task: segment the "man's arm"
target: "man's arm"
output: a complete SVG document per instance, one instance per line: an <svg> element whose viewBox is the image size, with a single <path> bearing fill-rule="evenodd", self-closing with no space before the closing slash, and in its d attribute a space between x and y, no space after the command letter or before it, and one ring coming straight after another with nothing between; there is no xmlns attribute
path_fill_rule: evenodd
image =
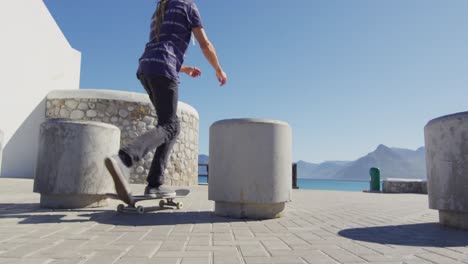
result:
<svg viewBox="0 0 468 264"><path fill-rule="evenodd" d="M191 77L195 78L201 75L201 70L196 67L190 66L182 65L180 71L186 74Z"/></svg>
<svg viewBox="0 0 468 264"><path fill-rule="evenodd" d="M203 28L199 27L200 28L193 28L193 32L195 37L199 43L201 49L205 57L215 70L216 74L216 76L222 87L227 81L227 76L220 65L218 59L215 49L213 45L209 40Z"/></svg>

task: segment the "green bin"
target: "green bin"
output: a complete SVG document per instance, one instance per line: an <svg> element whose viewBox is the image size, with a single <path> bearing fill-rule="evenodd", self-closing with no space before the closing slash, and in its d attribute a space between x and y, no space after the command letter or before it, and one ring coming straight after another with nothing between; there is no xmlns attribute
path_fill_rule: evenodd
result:
<svg viewBox="0 0 468 264"><path fill-rule="evenodd" d="M378 168L372 167L369 172L371 177L370 186L370 191L375 192L380 192L380 171Z"/></svg>

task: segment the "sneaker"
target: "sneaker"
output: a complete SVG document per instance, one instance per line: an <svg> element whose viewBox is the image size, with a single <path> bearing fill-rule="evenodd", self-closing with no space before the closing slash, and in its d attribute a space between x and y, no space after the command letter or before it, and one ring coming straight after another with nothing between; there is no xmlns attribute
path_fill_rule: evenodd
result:
<svg viewBox="0 0 468 264"><path fill-rule="evenodd" d="M128 181L130 173L130 169L124 164L118 155L115 155L110 157L105 158L105 163L106 167L110 173L113 178L117 195L118 195L121 200L128 204L132 204L131 191Z"/></svg>
<svg viewBox="0 0 468 264"><path fill-rule="evenodd" d="M156 187L154 187L146 186L145 190L144 195L150 197L156 197L154 198L161 197L168 197L175 196L176 194L176 192L171 189L168 188L161 185L162 186Z"/></svg>

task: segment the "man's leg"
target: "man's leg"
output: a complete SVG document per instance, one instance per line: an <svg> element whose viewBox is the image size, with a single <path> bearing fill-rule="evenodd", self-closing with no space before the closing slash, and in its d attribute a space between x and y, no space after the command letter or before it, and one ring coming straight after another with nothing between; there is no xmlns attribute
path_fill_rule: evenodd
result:
<svg viewBox="0 0 468 264"><path fill-rule="evenodd" d="M164 184L164 174L171 152L174 145L177 139L177 136L167 142L163 144L157 148L152 162L149 174L147 180L149 186L156 187Z"/></svg>
<svg viewBox="0 0 468 264"><path fill-rule="evenodd" d="M164 184L164 172L173 147L180 132L180 124L177 116L178 94L178 83L174 81L169 81L165 87L165 89L156 89L153 95L154 103L158 117L158 125L160 125L170 132L166 141L157 148L154 156L148 176L147 180L149 188L156 188L163 184Z"/></svg>
<svg viewBox="0 0 468 264"><path fill-rule="evenodd" d="M178 135L179 129L178 119L176 114L177 110L178 94L178 86L176 82L164 77L145 77L141 76L140 79L146 90L149 91L149 96L155 108L158 120L158 125L153 129L139 136L127 145L121 148L120 153L131 158L132 163L137 162L143 158L147 153L168 142Z"/></svg>
<svg viewBox="0 0 468 264"><path fill-rule="evenodd" d="M149 78L141 77L142 83L148 92L157 114L158 120L158 124L156 128L138 137L131 143L121 149L121 152L127 154L133 161L137 161L141 159L150 151L157 147L147 179L148 187L145 193L157 195L161 190L157 189L164 183L164 171L174 144L180 131L180 125L177 117L178 91L178 83L163 77Z"/></svg>

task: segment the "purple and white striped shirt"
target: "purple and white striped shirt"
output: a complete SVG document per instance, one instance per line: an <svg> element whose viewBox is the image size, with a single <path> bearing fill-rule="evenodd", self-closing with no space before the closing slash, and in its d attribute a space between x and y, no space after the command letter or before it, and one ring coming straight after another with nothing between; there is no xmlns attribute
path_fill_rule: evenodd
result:
<svg viewBox="0 0 468 264"><path fill-rule="evenodd" d="M176 81L178 80L178 74L184 61L184 56L190 43L192 29L202 27L201 18L196 5L192 0L169 0L166 7L164 18L161 28L158 42L155 30L156 18L154 13L151 25L150 41L146 44L145 50L139 61L138 73L145 75L163 76Z"/></svg>

